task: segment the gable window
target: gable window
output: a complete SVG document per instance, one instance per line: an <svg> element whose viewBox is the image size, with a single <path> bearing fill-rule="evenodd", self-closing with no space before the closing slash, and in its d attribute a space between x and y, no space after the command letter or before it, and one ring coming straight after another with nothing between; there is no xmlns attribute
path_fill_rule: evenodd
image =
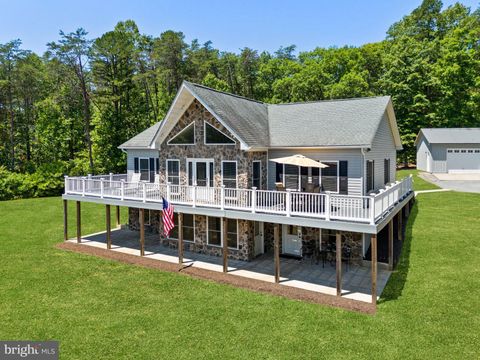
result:
<svg viewBox="0 0 480 360"><path fill-rule="evenodd" d="M372 160L368 160L366 163L366 191L367 193L373 190L374 190L374 161Z"/></svg>
<svg viewBox="0 0 480 360"><path fill-rule="evenodd" d="M210 124L206 122L204 122L204 140L205 144L210 145L235 145L235 141L231 138Z"/></svg>
<svg viewBox="0 0 480 360"><path fill-rule="evenodd" d="M390 159L384 159L384 182L385 184L390 183Z"/></svg>
<svg viewBox="0 0 480 360"><path fill-rule="evenodd" d="M252 187L257 187L255 188L260 189L261 187L261 180L262 182L261 173L261 161L253 161L252 166Z"/></svg>
<svg viewBox="0 0 480 360"><path fill-rule="evenodd" d="M167 143L167 144L172 145L195 145L195 123L193 122L187 126L176 135L170 139Z"/></svg>
<svg viewBox="0 0 480 360"><path fill-rule="evenodd" d="M180 176L180 164L179 160L167 160L167 182L169 182L174 185L179 185L180 181L179 182Z"/></svg>
<svg viewBox="0 0 480 360"><path fill-rule="evenodd" d="M329 167L321 168L321 178L322 190L325 191L338 192L338 185L339 175L338 171L339 169L338 162L321 162Z"/></svg>
<svg viewBox="0 0 480 360"><path fill-rule="evenodd" d="M222 161L222 184L227 188L236 188L237 186L237 162L235 161Z"/></svg>
<svg viewBox="0 0 480 360"><path fill-rule="evenodd" d="M223 239L223 225L222 218L214 217L208 217L207 224L208 228L207 235L207 245L222 246L225 239ZM227 229L227 239L226 239L228 247L238 249L238 224L237 220L233 219L227 219L226 223Z"/></svg>
<svg viewBox="0 0 480 360"><path fill-rule="evenodd" d="M194 215L192 214L183 214L183 240L189 242L194 242ZM170 239L178 239L178 226L176 225L172 230L170 235ZM178 225L178 213L174 213L174 223Z"/></svg>

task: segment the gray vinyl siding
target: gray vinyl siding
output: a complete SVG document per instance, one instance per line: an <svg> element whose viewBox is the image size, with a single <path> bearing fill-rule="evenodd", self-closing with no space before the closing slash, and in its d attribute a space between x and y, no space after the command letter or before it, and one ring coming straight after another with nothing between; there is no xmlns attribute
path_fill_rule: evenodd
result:
<svg viewBox="0 0 480 360"><path fill-rule="evenodd" d="M394 139L388 119L387 114L385 113L380 123L373 141L372 142L372 148L365 155L365 160L374 160L374 191L384 187L384 159L390 159L390 181L395 181L396 161L396 151Z"/></svg>
<svg viewBox="0 0 480 360"><path fill-rule="evenodd" d="M427 152L431 154L430 148L429 145L423 136L417 148L416 165L418 170L427 171Z"/></svg>
<svg viewBox="0 0 480 360"><path fill-rule="evenodd" d="M269 159L284 157L296 154L301 154L313 159L323 161L348 161L348 195L362 195L363 174L361 149L270 149L268 152ZM276 163L268 161L268 189L274 190L275 188Z"/></svg>
<svg viewBox="0 0 480 360"><path fill-rule="evenodd" d="M151 158L149 157L158 158L159 156L159 151L157 150L135 150L131 149L133 150L126 150L127 152L127 169L128 181L130 181L134 172L134 159L135 157L142 158L140 157Z"/></svg>

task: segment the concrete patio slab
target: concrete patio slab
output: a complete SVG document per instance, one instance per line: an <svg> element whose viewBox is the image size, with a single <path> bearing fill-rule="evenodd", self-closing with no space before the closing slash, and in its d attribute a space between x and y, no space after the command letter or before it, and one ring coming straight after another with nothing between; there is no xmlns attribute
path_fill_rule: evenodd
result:
<svg viewBox="0 0 480 360"><path fill-rule="evenodd" d="M281 258L280 269L280 286L292 287L330 295L336 295L336 270L334 264L316 264L310 260L301 260ZM342 272L342 297L364 302L371 302L371 277L370 268L354 265L347 266L343 263ZM266 253L249 262L229 259L228 264L229 275L275 283L273 253ZM112 251L131 255L140 256L139 233L125 229L112 230ZM152 259L174 264L178 264L177 249L164 246L159 243L158 235L146 233L145 238L145 258ZM215 272L223 272L222 258L184 251L184 265ZM82 237L82 245L106 249L106 236L105 232L87 235ZM377 299L381 294L390 276L390 271L378 269L377 284ZM71 239L67 242L76 243L76 239Z"/></svg>

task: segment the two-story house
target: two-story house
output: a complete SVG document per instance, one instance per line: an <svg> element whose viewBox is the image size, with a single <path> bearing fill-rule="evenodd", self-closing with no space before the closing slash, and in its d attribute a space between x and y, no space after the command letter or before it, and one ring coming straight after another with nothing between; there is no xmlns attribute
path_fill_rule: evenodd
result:
<svg viewBox="0 0 480 360"><path fill-rule="evenodd" d="M351 263L372 264L372 274L377 261L370 262L372 255L392 268L399 253L392 241L401 239L402 220L409 212L401 210L412 200L411 178L395 181L396 153L402 147L391 100L388 96L285 104L267 104L184 81L165 118L120 146L127 155L127 174L66 178L65 200L92 201L129 207L129 228L143 231L146 227L159 234L160 242L190 251L233 259L249 261L264 253L273 252L275 257L283 255L299 258L324 254L332 248L335 258L347 254ZM161 215L163 197L174 205L176 226L168 238L164 234ZM270 160L302 154L321 163L323 167L302 167Z"/></svg>

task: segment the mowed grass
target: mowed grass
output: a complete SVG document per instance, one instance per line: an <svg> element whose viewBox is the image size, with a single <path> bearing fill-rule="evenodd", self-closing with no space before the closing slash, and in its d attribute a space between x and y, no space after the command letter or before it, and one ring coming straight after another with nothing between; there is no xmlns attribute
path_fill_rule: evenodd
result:
<svg viewBox="0 0 480 360"><path fill-rule="evenodd" d="M419 173L421 173L421 171L414 169L406 169L402 170L398 170L397 173L397 179L400 180L407 176L412 175L413 176L414 188L416 190L426 190L439 189L439 187L419 177Z"/></svg>
<svg viewBox="0 0 480 360"><path fill-rule="evenodd" d="M428 359L475 359L480 355L480 264L480 194L446 193L419 194L407 226L407 239L398 269L392 276L378 306L378 313L373 316L262 294L181 275L143 268L56 249L54 245L62 241L62 203L60 198L49 198L0 202L0 339L60 340L61 359L116 359L269 358L273 359L338 358L365 359L405 358ZM100 206L82 203L84 234L104 229L104 208ZM70 207L71 237L74 233L74 203Z"/></svg>

